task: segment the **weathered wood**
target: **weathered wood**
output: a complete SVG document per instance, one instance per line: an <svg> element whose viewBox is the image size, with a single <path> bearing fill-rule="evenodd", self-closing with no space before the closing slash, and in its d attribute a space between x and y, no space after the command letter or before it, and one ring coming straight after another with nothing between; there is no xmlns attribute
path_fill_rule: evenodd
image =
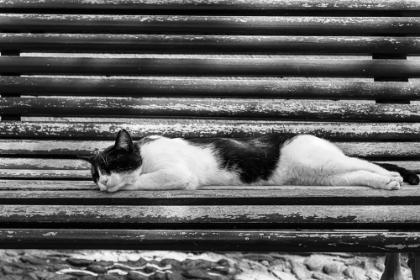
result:
<svg viewBox="0 0 420 280"><path fill-rule="evenodd" d="M0 0L0 8L31 9L85 9L138 10L191 10L195 11L204 9L207 10L311 10L309 11L318 10L364 10L368 11L377 10L420 10L420 4L415 0L407 0L403 1L397 0L391 0L380 2L369 0L343 0L339 1L329 0L314 0L310 1L290 0L286 1L264 0L245 1L241 0L208 1L192 0L166 0L157 2L148 0L137 1L131 0L106 0L96 1L74 0L45 0L41 2L36 0L16 0L12 1L6 0Z"/></svg>
<svg viewBox="0 0 420 280"><path fill-rule="evenodd" d="M95 206L83 205L0 205L0 223L31 223L46 224L53 223L57 225L64 224L90 224L93 228L101 224L128 224L140 226L167 224L176 224L177 228L188 225L196 227L209 226L213 224L223 224L229 227L233 227L239 225L252 227L256 224L263 224L267 226L276 226L281 228L294 227L301 225L309 227L332 224L337 228L341 226L352 226L357 225L360 229L364 225L369 227L388 228L398 226L399 230L405 227L420 227L420 205L377 205L373 206L353 205L307 205L303 207L299 205L294 206L284 205L280 207L275 205L233 205L167 206L155 206L151 205L143 206L93 205Z"/></svg>
<svg viewBox="0 0 420 280"><path fill-rule="evenodd" d="M412 17L316 17L288 16L284 17L262 16L224 16L164 15L76 15L54 14L0 14L0 22L1 30L58 32L100 32L151 33L159 32L174 33L183 32L201 34L205 33L216 34L234 34L299 35L381 35L386 34L419 35L420 19Z"/></svg>
<svg viewBox="0 0 420 280"><path fill-rule="evenodd" d="M385 99L389 100L396 99L420 99L420 82L414 79L404 83L398 82L375 82L341 81L332 80L326 81L291 81L271 78L205 77L140 77L136 79L122 78L114 78L110 79L94 77L85 78L25 77L1 76L0 81L0 90L9 93L25 93L45 95L102 96L161 96L168 97L172 96L223 97L247 97L296 98L303 98L354 99Z"/></svg>
<svg viewBox="0 0 420 280"><path fill-rule="evenodd" d="M292 76L308 76L312 77L323 76L339 77L343 76L358 77L373 77L377 76L386 77L420 77L420 65L419 61L391 60L308 60L300 61L292 59L263 58L244 56L240 57L214 58L206 57L193 59L189 58L62 58L12 57L0 57L0 65L2 65L2 71L14 73L31 74L111 74L117 75L126 74L137 75L141 74L156 75L183 75L187 74L202 75L269 75Z"/></svg>
<svg viewBox="0 0 420 280"><path fill-rule="evenodd" d="M0 154L5 155L36 155L40 156L53 155L64 155L68 156L93 154L106 148L114 144L115 140L105 141L95 141L69 140L12 140L0 139ZM372 158L382 157L393 158L407 158L413 160L420 157L420 142L335 142L336 145L342 149L347 155ZM399 162L399 164L403 163L410 167L410 162L407 161L403 162ZM417 164L413 162L414 166Z"/></svg>
<svg viewBox="0 0 420 280"><path fill-rule="evenodd" d="M0 169L33 169L52 170L85 170L90 168L90 165L88 163L81 160L71 159L54 159L32 158L22 158L24 157L14 158L2 157L0 161ZM4 174L5 170L3 170Z"/></svg>
<svg viewBox="0 0 420 280"><path fill-rule="evenodd" d="M117 116L152 116L201 117L248 118L262 119L267 118L313 120L317 119L348 120L392 121L420 122L420 105L398 104L384 104L360 103L336 101L292 100L258 99L224 99L170 98L78 98L73 97L61 98L0 98L0 114L12 114L34 116L102 116L106 117Z"/></svg>
<svg viewBox="0 0 420 280"><path fill-rule="evenodd" d="M141 250L210 250L243 251L253 250L260 251L264 250L273 251L275 247L285 251L323 251L331 251L336 252L338 247L341 251L387 252L391 251L396 252L419 251L420 244L418 240L419 232L383 232L363 230L355 231L321 231L269 230L207 230L203 229L197 230L184 230L162 229L158 230L96 229L58 229L54 228L34 229L7 228L0 230L0 247L8 249L118 249Z"/></svg>
<svg viewBox="0 0 420 280"><path fill-rule="evenodd" d="M199 119L138 119L134 122L114 123L101 122L99 118L96 122L50 122L46 121L38 122L29 122L3 121L0 130L0 137L46 138L52 139L86 139L109 140L114 139L119 131L123 128L131 132L135 138L156 134L171 137L241 137L259 136L269 133L306 133L331 139L373 140L377 139L386 140L412 140L417 141L420 133L420 123L354 123L332 122L296 122L274 121Z"/></svg>
<svg viewBox="0 0 420 280"><path fill-rule="evenodd" d="M43 179L87 179L91 178L90 171L86 170L61 170L53 169L55 170L39 169L0 169L0 178L4 179L7 178Z"/></svg>
<svg viewBox="0 0 420 280"><path fill-rule="evenodd" d="M198 58L80 58L27 57L6 57L0 57L0 65L3 72L26 74L50 74L54 75L61 74L122 75L222 75L265 75L288 76L319 77L420 77L420 62L415 60L332 60L312 59L302 60L244 56L221 58L202 57Z"/></svg>
<svg viewBox="0 0 420 280"><path fill-rule="evenodd" d="M373 189L368 187L354 186L232 186L206 186L194 191L184 190L148 191L123 191L115 193L100 192L98 187L91 181L62 181L22 180L0 180L0 204L13 204L76 205L201 205L396 205L418 203L420 199L420 188L416 186L411 186L404 183L403 188L398 191L390 191Z"/></svg>
<svg viewBox="0 0 420 280"><path fill-rule="evenodd" d="M0 33L0 49L25 51L86 52L124 52L145 53L149 52L182 53L238 53L245 52L268 53L308 53L312 54L329 53L357 53L361 54L386 53L420 54L420 39L416 37L370 37L326 36L252 36L210 35L171 35L141 34L137 35L103 34L58 34Z"/></svg>
<svg viewBox="0 0 420 280"><path fill-rule="evenodd" d="M98 190L98 187L94 184L92 180L86 181L62 180L44 180L40 179L36 180L14 179L15 180L0 179L0 190L13 190L14 193L17 190L23 190L27 191L32 190L44 190L42 191L51 190L69 190L73 191L76 190ZM81 192L77 192L79 196Z"/></svg>

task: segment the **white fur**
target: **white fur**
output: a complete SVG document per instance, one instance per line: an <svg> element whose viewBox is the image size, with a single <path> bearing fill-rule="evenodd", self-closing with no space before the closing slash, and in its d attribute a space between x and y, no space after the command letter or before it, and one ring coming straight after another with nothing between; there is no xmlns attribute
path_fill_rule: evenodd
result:
<svg viewBox="0 0 420 280"><path fill-rule="evenodd" d="M235 171L220 170L217 156L209 143L207 147L193 145L182 139L178 138L173 139L162 137L156 137L153 141L140 145L140 154L143 160L142 166L133 172L107 175L100 173L98 184L101 190L112 192L120 190L161 189L182 189L193 190L201 186L210 185L244 185ZM397 189L401 187L402 179L398 173L388 171L369 162L347 156L337 147L328 141L309 135L299 135L285 143L281 149L279 163L277 168L269 180L260 180L250 185L360 185L386 189Z"/></svg>

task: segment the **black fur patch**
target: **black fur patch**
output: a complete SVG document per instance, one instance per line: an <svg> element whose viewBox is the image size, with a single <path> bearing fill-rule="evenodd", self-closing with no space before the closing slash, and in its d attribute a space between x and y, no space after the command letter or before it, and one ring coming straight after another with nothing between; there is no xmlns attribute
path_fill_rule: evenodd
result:
<svg viewBox="0 0 420 280"><path fill-rule="evenodd" d="M411 185L418 185L420 181L420 180L417 174L412 171L406 169L402 167L392 164L382 163L378 163L374 162L375 164L380 166L384 168L389 171L394 171L399 173L405 182L409 183Z"/></svg>
<svg viewBox="0 0 420 280"><path fill-rule="evenodd" d="M231 139L225 138L200 138L184 139L192 144L206 146L210 144L214 147L215 153L219 156L220 162L220 168L232 171L237 170L239 173L241 181L245 183L252 183L261 180L268 180L272 175L275 169L277 168L280 155L280 150L284 143L297 135L295 134L272 134L256 138Z"/></svg>
<svg viewBox="0 0 420 280"><path fill-rule="evenodd" d="M133 145L133 149L131 151L127 151L122 149L118 149L114 146L110 146L100 153L96 155L93 160L92 173L92 177L95 182L96 183L99 178L99 174L97 170L100 170L101 172L109 175L111 173L121 173L133 171L141 166L142 160L140 154L138 145Z"/></svg>

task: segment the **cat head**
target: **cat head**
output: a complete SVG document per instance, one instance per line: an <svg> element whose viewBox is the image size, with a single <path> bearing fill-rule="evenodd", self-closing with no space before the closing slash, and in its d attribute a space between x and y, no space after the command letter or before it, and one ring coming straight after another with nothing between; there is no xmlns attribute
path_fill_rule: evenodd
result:
<svg viewBox="0 0 420 280"><path fill-rule="evenodd" d="M79 156L79 159L87 161L91 164L91 173L93 181L97 184L101 191L113 192L117 191L125 186L133 184L138 176L140 175L140 171L138 170L141 166L142 162L138 146L134 144L130 135L126 130L121 130L118 135L114 145L107 148L98 154L91 156Z"/></svg>

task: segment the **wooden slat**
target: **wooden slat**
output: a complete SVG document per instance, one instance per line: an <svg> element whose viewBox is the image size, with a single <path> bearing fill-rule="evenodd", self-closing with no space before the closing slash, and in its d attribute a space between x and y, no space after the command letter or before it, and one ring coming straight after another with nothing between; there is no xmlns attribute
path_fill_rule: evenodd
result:
<svg viewBox="0 0 420 280"><path fill-rule="evenodd" d="M242 137L257 136L269 133L309 133L323 138L354 140L358 139L371 140L377 139L388 140L417 140L420 133L420 123L370 123L294 122L270 121L238 120L197 119L137 119L135 123L102 123L99 118L97 122L29 122L3 121L0 130L0 137L43 138L55 139L59 138L74 139L88 138L100 140L114 139L119 130L123 128L131 132L135 138L155 134L171 137Z"/></svg>
<svg viewBox="0 0 420 280"><path fill-rule="evenodd" d="M24 77L2 76L0 80L0 91L11 93L22 93L46 95L119 96L187 96L210 97L214 96L233 97L246 97L297 98L360 99L420 99L420 81L414 80L404 83L398 82L376 82L342 81L331 80L327 81L292 81L270 78L255 78L199 77L195 78L191 77L139 77L135 79L123 78L119 79L115 78L109 79L91 77L87 78Z"/></svg>
<svg viewBox="0 0 420 280"><path fill-rule="evenodd" d="M218 35L149 35L141 34L137 35L101 34L58 34L0 33L0 49L25 51L86 52L136 52L195 53L238 53L245 52L268 53L351 53L367 54L374 53L389 53L420 54L420 39L416 37L365 37L331 36L240 36Z"/></svg>
<svg viewBox="0 0 420 280"><path fill-rule="evenodd" d="M14 158L2 157L0 161L0 169L32 169L51 170L85 170L90 169L90 165L88 163L81 160L71 159L54 159L32 158L24 158L22 157L18 158ZM3 170L4 174L5 170Z"/></svg>
<svg viewBox="0 0 420 280"><path fill-rule="evenodd" d="M290 0L286 1L264 0L242 1L243 0L215 1L185 0L164 0L159 2L147 0L143 1L125 0L107 0L95 1L73 0L46 0L42 1L34 0L0 0L0 8L6 8L55 9L59 8L64 9L104 9L119 10L123 9L136 10L167 10L199 10L203 9L220 10L364 10L368 11L377 10L420 10L420 4L415 0L407 0L403 1L397 0L391 0L380 2L368 0L343 0L339 1L331 0L314 0L310 1Z"/></svg>
<svg viewBox="0 0 420 280"><path fill-rule="evenodd" d="M181 32L196 33L226 34L307 35L367 35L395 34L414 35L419 35L420 19L413 17L380 17L376 18L364 17L308 17L296 16L282 17L260 16L221 16L147 15L126 15L122 16L100 15L74 15L52 14L0 14L0 25L2 31L10 30L56 32L98 32L150 33L161 32L174 33Z"/></svg>
<svg viewBox="0 0 420 280"><path fill-rule="evenodd" d="M37 179L86 179L86 180L91 178L90 171L88 170L60 170L56 169L52 170L40 169L0 169L0 178L4 179L7 178L19 178L32 179L30 180Z"/></svg>
<svg viewBox="0 0 420 280"><path fill-rule="evenodd" d="M245 251L253 250L260 251L264 250L272 251L279 247L283 251L291 252L302 251L334 251L339 251L389 252L410 252L419 251L420 245L418 239L420 232L383 232L363 230L355 231L326 231L262 230L180 230L162 229L158 230L94 229L57 229L53 228L35 229L8 228L0 230L0 245L6 249L121 249L138 250L178 250L219 251L223 250L230 251Z"/></svg>
<svg viewBox="0 0 420 280"><path fill-rule="evenodd" d="M120 75L228 75L263 75L317 77L420 77L420 62L415 60L346 60L314 59L301 60L263 57L237 56L239 57L213 58L209 57L197 58L90 58L79 58L27 57L0 57L0 70L9 73L32 74L49 74L53 75L62 74Z"/></svg>
<svg viewBox="0 0 420 280"><path fill-rule="evenodd" d="M223 205L219 206L215 205L209 206L204 205L196 206L155 206L151 205L141 206L96 205L92 206L78 205L0 205L0 223L39 223L70 224L89 224L95 228L100 224L131 224L140 226L150 224L177 224L177 228L183 225L188 225L199 227L201 223L207 225L214 224L226 224L226 226L261 224L267 224L276 225L284 228L299 225L304 225L310 227L331 224L336 228L346 225L350 226L366 224L370 226L389 228L396 225L401 229L408 225L413 226L420 226L420 205L377 205L373 206L347 205L307 205L303 207L299 205L294 206L284 205L280 207L276 205Z"/></svg>
<svg viewBox="0 0 420 280"><path fill-rule="evenodd" d="M63 98L8 98L0 98L0 114L12 114L28 116L104 116L108 117L115 116L129 116L140 117L149 116L168 117L172 116L181 117L211 117L234 118L250 118L261 119L266 118L311 120L322 119L359 121L363 120L400 122L420 122L420 105L396 104L380 104L331 101L297 100L249 99L238 99L166 98L77 98L73 97Z"/></svg>
<svg viewBox="0 0 420 280"><path fill-rule="evenodd" d="M367 187L353 186L342 186L338 187L332 186L206 186L194 191L189 190L123 191L112 193L100 192L98 187L91 181L80 181L0 180L0 203L5 204L27 205L32 204L57 205L180 205L371 205L420 204L420 187L404 184L402 189L397 191L378 190Z"/></svg>
<svg viewBox="0 0 420 280"><path fill-rule="evenodd" d="M27 191L32 190L44 190L42 191L51 190L61 190L59 191L67 190L76 191L85 190L98 190L98 187L94 184L92 180L87 181L87 180L82 181L82 180L77 181L71 180L44 180L40 179L36 180L29 180L21 179L23 180L15 179L11 180L5 179L0 179L0 190L13 190L14 193L16 189L17 190L23 190Z"/></svg>
<svg viewBox="0 0 420 280"><path fill-rule="evenodd" d="M82 155L89 155L104 149L114 144L114 140L106 141L92 141L70 140L11 140L0 139L0 154L4 156L7 155L35 155L42 156L63 155L67 156ZM347 155L354 156L375 158L376 157L393 157L416 158L420 157L420 142L335 142ZM404 163L409 166L409 162Z"/></svg>

